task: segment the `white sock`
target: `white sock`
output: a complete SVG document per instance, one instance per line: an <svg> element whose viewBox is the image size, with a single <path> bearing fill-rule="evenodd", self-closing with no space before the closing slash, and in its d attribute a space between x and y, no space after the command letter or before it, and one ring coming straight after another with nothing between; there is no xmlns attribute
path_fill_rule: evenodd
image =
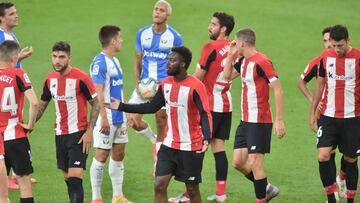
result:
<svg viewBox="0 0 360 203"><path fill-rule="evenodd" d="M109 174L112 184L113 192L113 196L122 196L123 194L122 189L124 174L124 166L122 161L114 161L110 155L109 170Z"/></svg>
<svg viewBox="0 0 360 203"><path fill-rule="evenodd" d="M156 142L157 137L156 136L152 131L149 125L147 128L140 131L135 131L140 134L141 134L150 140L151 143L155 144Z"/></svg>
<svg viewBox="0 0 360 203"><path fill-rule="evenodd" d="M101 187L103 179L103 171L104 163L102 163L96 160L94 156L90 169L90 176L92 191L92 200L99 199L101 200L102 199L101 194Z"/></svg>

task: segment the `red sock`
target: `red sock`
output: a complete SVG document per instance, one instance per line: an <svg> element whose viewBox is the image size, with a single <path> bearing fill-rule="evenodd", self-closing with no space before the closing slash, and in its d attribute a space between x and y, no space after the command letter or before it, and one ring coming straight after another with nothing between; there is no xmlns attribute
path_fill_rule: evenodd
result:
<svg viewBox="0 0 360 203"><path fill-rule="evenodd" d="M256 199L256 203L267 203L267 202L266 198L262 199Z"/></svg>
<svg viewBox="0 0 360 203"><path fill-rule="evenodd" d="M339 173L339 177L341 180L345 180L346 178L346 173L344 171L340 170Z"/></svg>
<svg viewBox="0 0 360 203"><path fill-rule="evenodd" d="M226 180L222 180L220 181L216 181L216 195L221 196L219 195L224 195L226 192Z"/></svg>

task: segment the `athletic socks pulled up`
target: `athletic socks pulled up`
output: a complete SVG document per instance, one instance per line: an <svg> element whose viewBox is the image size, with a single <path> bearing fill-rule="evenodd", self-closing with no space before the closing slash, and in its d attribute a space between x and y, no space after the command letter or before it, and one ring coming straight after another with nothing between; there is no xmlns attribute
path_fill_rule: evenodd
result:
<svg viewBox="0 0 360 203"><path fill-rule="evenodd" d="M34 203L34 198L33 197L30 197L26 198L20 198L20 203Z"/></svg>
<svg viewBox="0 0 360 203"><path fill-rule="evenodd" d="M82 183L82 179L75 177L70 177L69 179L68 177L69 188L71 192L70 195L70 203L83 203L84 201L84 193Z"/></svg>
<svg viewBox="0 0 360 203"><path fill-rule="evenodd" d="M257 202L263 202L264 198L266 203L266 190L267 182L267 178L262 178L264 179L254 180L254 186Z"/></svg>
<svg viewBox="0 0 360 203"><path fill-rule="evenodd" d="M92 199L95 200L97 199L100 200L102 199L101 193L101 189L103 178L103 173L104 163L102 163L96 160L94 156L90 169L90 177L92 192Z"/></svg>
<svg viewBox="0 0 360 203"><path fill-rule="evenodd" d="M114 161L110 156L109 167L109 174L112 184L113 192L113 196L121 196L123 195L122 188L124 176L124 165L122 161Z"/></svg>
<svg viewBox="0 0 360 203"><path fill-rule="evenodd" d="M227 157L225 151L221 151L221 152L214 153L215 162L216 174L216 190L215 194L218 195L224 195L226 192L226 183L228 171L228 162Z"/></svg>

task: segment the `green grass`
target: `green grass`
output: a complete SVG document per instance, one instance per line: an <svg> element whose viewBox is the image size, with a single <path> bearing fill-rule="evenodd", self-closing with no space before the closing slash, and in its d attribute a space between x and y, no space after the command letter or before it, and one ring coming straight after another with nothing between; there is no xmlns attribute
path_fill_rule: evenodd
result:
<svg viewBox="0 0 360 203"><path fill-rule="evenodd" d="M273 136L271 154L266 157L266 171L270 181L281 189L281 195L272 201L280 203L297 202L311 203L326 201L319 177L316 156L315 137L308 127L308 103L296 87L296 82L308 61L319 53L322 48L321 30L326 26L341 23L348 26L353 46L360 47L360 1L354 0L341 1L335 0L322 1L316 0L303 0L299 1L279 0L238 1L234 0L221 1L207 0L185 0L179 1L171 0L173 11L169 24L181 33L185 44L193 51L193 60L189 73L193 72L203 44L209 41L207 29L212 13L216 11L226 11L235 16L236 23L232 37L238 28L251 27L257 32L257 47L269 56L275 65L283 86L285 101L284 114L287 130L287 136L280 141ZM138 0L127 1L111 0L104 1L86 0L73 1L69 0L56 1L34 0L15 0L20 20L19 25L14 31L23 46L33 46L35 54L23 62L25 69L29 74L38 95L40 95L44 77L52 68L50 58L51 47L56 40L68 40L72 46L72 65L88 71L92 59L100 50L97 34L100 27L105 24L114 24L121 27L124 40L122 51L118 55L124 72L125 94L128 99L134 86L133 67L135 48L135 33L139 28L152 23L151 16L154 1ZM61 172L56 169L53 125L54 119L54 106L52 102L43 117L30 137L35 171L33 175L39 182L33 188L37 202L69 202ZM140 137L130 129L125 161L125 172L124 193L135 202L152 202L153 196L152 158L151 147L148 141ZM253 186L239 173L231 167L233 137L240 117L240 81L236 80L232 88L234 111L231 137L225 146L230 164L228 180L228 202L254 202ZM204 203L207 195L214 193L214 163L212 154L208 152L204 161L203 182L200 186ZM103 186L103 195L105 202L109 202L113 191L106 171ZM172 180L167 193L172 196L181 193L185 187L180 183ZM85 202L91 202L91 191L88 171L86 171L84 180ZM18 191L10 191L11 202L18 202ZM155 128L154 120L152 116L145 116L146 120ZM88 169L92 159L93 149L88 159Z"/></svg>

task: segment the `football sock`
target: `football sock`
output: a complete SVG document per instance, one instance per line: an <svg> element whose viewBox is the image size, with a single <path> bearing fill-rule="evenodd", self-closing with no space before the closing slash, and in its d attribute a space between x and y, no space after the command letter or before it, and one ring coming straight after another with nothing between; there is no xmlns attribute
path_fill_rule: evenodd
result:
<svg viewBox="0 0 360 203"><path fill-rule="evenodd" d="M249 174L245 175L246 178L252 182L254 182L254 176L252 170Z"/></svg>
<svg viewBox="0 0 360 203"><path fill-rule="evenodd" d="M348 203L352 203L355 197L357 188L358 176L358 165L356 160L354 163L349 163L345 161L346 167L346 185L347 189L346 194L348 201Z"/></svg>
<svg viewBox="0 0 360 203"><path fill-rule="evenodd" d="M92 192L92 198L93 200L100 199L98 200L102 199L101 192L101 187L103 179L103 171L104 163L102 163L96 160L94 156L90 169L90 177Z"/></svg>
<svg viewBox="0 0 360 203"><path fill-rule="evenodd" d="M30 197L26 198L20 198L20 203L34 203L34 198L33 197Z"/></svg>
<svg viewBox="0 0 360 203"><path fill-rule="evenodd" d="M344 159L344 155L342 155L341 160L341 166L340 166L341 168L339 172L339 177L341 180L345 180L346 178L346 164Z"/></svg>
<svg viewBox="0 0 360 203"><path fill-rule="evenodd" d="M333 153L332 153L330 157L330 161L329 159L331 166L331 168L332 176L336 177L336 172L337 174L336 169L335 155L337 154Z"/></svg>
<svg viewBox="0 0 360 203"><path fill-rule="evenodd" d="M261 202L264 198L265 200L266 194L267 178L262 178L264 179L254 180L254 185L257 202L259 199Z"/></svg>
<svg viewBox="0 0 360 203"><path fill-rule="evenodd" d="M71 193L70 196L70 203L83 203L84 201L84 193L82 183L82 179L75 177L69 177L68 180L70 188Z"/></svg>
<svg viewBox="0 0 360 203"><path fill-rule="evenodd" d="M336 180L336 176L334 176L331 169L332 169L332 166L330 160L327 161L319 162L319 170L321 179L326 193L328 197L328 203L336 203L336 201L334 193L337 190L335 180Z"/></svg>
<svg viewBox="0 0 360 203"><path fill-rule="evenodd" d="M122 161L114 161L110 156L109 167L109 174L112 184L113 192L113 196L119 196L123 195L122 189L124 174L124 165Z"/></svg>
<svg viewBox="0 0 360 203"><path fill-rule="evenodd" d="M148 127L140 131L136 131L137 133L142 135L150 140L151 143L155 144L156 142L157 137L156 136L152 131L149 125Z"/></svg>
<svg viewBox="0 0 360 203"><path fill-rule="evenodd" d="M222 195L226 193L226 184L228 169L228 162L227 157L225 151L221 151L221 152L214 153L215 162L216 174L216 195Z"/></svg>
<svg viewBox="0 0 360 203"><path fill-rule="evenodd" d="M70 188L69 181L67 180L65 180L67 186L69 201L71 197L70 196L71 193Z"/></svg>

